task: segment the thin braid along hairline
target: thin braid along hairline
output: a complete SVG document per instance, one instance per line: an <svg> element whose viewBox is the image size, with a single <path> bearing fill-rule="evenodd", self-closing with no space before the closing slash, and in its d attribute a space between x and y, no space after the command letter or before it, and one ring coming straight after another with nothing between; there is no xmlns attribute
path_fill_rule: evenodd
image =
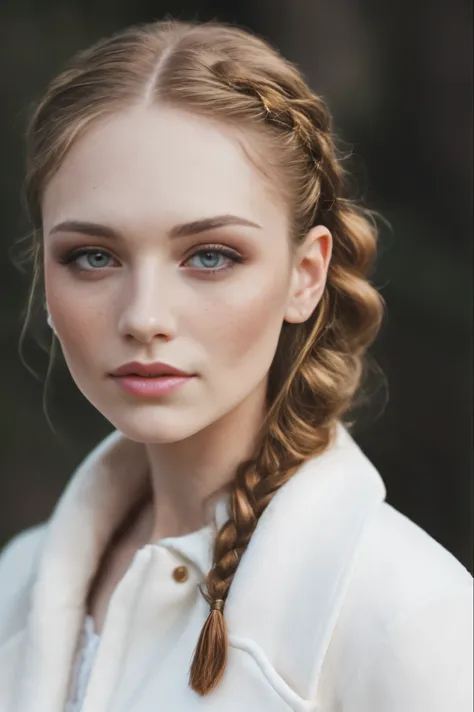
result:
<svg viewBox="0 0 474 712"><path fill-rule="evenodd" d="M238 92L245 90L253 92L263 107L265 115L265 119L276 125L280 124L284 129L289 129L297 136L315 164L315 168L319 168L319 162L314 154L315 140L317 133L314 123L307 113L311 110L315 110L318 97L308 89L306 97L295 97L275 88L266 85L254 77L250 76L244 79L241 75L237 81L227 79L228 86ZM319 127L319 131L331 132L330 116L326 115L325 119L329 121L326 127ZM321 112L322 106L319 102L318 108ZM282 120L286 115L287 121Z"/></svg>

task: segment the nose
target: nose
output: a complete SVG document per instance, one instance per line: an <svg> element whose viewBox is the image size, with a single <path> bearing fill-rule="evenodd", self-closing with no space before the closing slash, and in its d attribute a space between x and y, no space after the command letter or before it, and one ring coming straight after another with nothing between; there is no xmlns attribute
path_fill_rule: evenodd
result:
<svg viewBox="0 0 474 712"><path fill-rule="evenodd" d="M132 337L138 341L148 343L157 338L168 340L173 339L176 334L176 317L172 304L171 285L165 279L163 271L159 274L155 265L150 264L138 271L131 278L129 288L123 291L124 305L120 313L118 326L120 334L125 337Z"/></svg>

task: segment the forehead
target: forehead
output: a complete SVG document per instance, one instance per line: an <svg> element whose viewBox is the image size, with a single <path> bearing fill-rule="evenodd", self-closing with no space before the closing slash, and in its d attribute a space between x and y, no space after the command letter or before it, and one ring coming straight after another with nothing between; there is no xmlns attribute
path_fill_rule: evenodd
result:
<svg viewBox="0 0 474 712"><path fill-rule="evenodd" d="M201 218L208 215L231 213L263 223L272 228L286 221L284 208L242 146L237 131L230 126L175 108L159 106L151 108L137 107L100 120L86 131L72 146L59 169L46 187L43 202L44 225L61 220L86 218L111 223L118 221L136 227L138 222L168 225L176 220Z"/></svg>

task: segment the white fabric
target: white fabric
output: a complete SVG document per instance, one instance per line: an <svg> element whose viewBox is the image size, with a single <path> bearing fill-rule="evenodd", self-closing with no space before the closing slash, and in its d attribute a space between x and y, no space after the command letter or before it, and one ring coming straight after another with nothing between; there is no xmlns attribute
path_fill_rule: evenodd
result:
<svg viewBox="0 0 474 712"><path fill-rule="evenodd" d="M65 712L81 712L84 700L88 682L90 676L100 640L100 636L95 633L94 626L94 622L92 616L86 615L84 621L82 632L79 640L75 658L68 699L65 710Z"/></svg>
<svg viewBox="0 0 474 712"><path fill-rule="evenodd" d="M189 688L188 675L193 652L209 609L198 589L211 565L214 531L211 526L182 537L169 537L139 549L112 597L80 712L154 712L158 709L183 712L455 712L472 712L472 577L458 561L423 531L384 501L385 489L379 474L341 425L335 442L323 455L306 463L276 494L261 517L232 583L224 611L229 639L228 663L223 679L212 693L203 698ZM49 522L17 536L0 557L0 710L7 712L64 712L76 648L84 618L84 601L109 538L145 489L147 475L145 448L115 432L103 441L75 472ZM217 527L227 519L227 501L223 498L216 509ZM186 565L190 574L184 583L174 580L173 569Z"/></svg>

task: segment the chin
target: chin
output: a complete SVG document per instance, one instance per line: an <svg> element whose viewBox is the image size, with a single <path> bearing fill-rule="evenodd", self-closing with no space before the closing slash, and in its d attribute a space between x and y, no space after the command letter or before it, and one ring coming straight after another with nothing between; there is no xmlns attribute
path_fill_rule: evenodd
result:
<svg viewBox="0 0 474 712"><path fill-rule="evenodd" d="M181 412L174 416L169 412L162 412L159 416L146 411L132 416L112 414L114 415L103 413L112 425L132 441L147 444L156 443L169 444L185 440L206 427L207 423L197 422L197 419L186 419Z"/></svg>

